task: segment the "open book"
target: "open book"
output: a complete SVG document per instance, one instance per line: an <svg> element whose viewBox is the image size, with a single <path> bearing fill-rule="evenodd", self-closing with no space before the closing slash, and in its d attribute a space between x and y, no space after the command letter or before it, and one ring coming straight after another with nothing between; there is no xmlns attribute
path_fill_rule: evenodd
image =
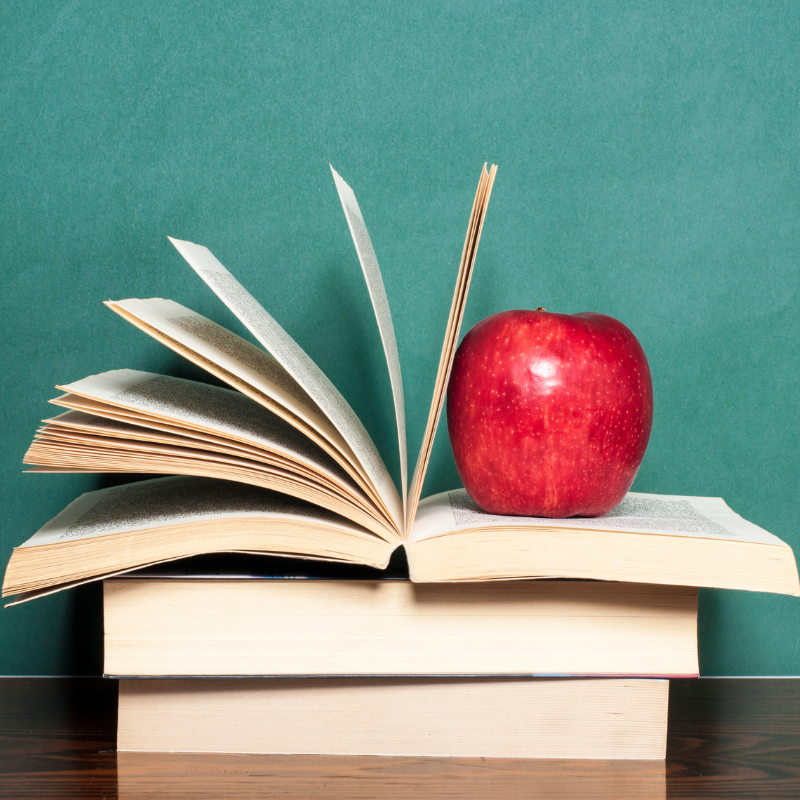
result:
<svg viewBox="0 0 800 800"><path fill-rule="evenodd" d="M258 341L260 348L186 307L165 299L109 301L106 305L140 329L226 383L231 389L130 370L112 371L60 387L65 393L51 402L68 410L44 423L24 459L37 472L135 472L177 475L84 494L13 553L3 582L3 595L19 595L17 601L154 563L214 551L254 552L333 560L384 567L397 546L406 547L412 580L423 581L566 577L723 587L799 594L793 551L777 538L735 515L721 500L629 494L618 508L604 518L559 520L499 517L481 513L462 489L419 500L457 343L466 299L496 169L483 167L472 208L425 431L411 482L407 477L406 428L401 370L390 311L375 253L354 193L334 170L334 178L374 308L392 386L399 447L401 486L399 493L367 430L322 371L206 247L171 239L180 254Z"/></svg>

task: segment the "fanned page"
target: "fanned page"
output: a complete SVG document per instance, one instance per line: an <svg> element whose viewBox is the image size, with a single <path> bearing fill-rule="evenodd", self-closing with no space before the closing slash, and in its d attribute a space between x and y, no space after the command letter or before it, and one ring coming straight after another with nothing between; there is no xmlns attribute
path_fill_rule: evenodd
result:
<svg viewBox="0 0 800 800"><path fill-rule="evenodd" d="M173 301L155 298L147 300L133 299L106 303L111 309L158 341L195 363L270 410L304 433L336 460L383 511L391 527L400 532L396 522L361 463L340 433L303 389L271 355L216 323Z"/></svg>
<svg viewBox="0 0 800 800"><path fill-rule="evenodd" d="M276 360L259 348L223 327L186 307L172 301L159 298L107 301L110 308L152 336L242 391L242 383L254 390L263 404L265 399L289 411L291 415L327 439L335 446L347 452L346 443L313 401Z"/></svg>
<svg viewBox="0 0 800 800"><path fill-rule="evenodd" d="M406 424L402 375L391 313L382 277L377 259L369 234L354 193L351 188L331 165L331 169L367 286L375 314L383 346L389 372L394 404L397 428L401 476L401 495L404 501L407 495L407 453Z"/></svg>
<svg viewBox="0 0 800 800"><path fill-rule="evenodd" d="M348 403L319 368L300 347L216 258L206 247L170 238L170 240L189 264L231 311L303 389L346 441L365 471L399 530L403 527L403 504L389 473L368 433Z"/></svg>
<svg viewBox="0 0 800 800"><path fill-rule="evenodd" d="M73 395L118 407L132 424L150 424L158 420L180 426L165 429L179 431L182 436L191 435L191 429L236 440L308 465L339 480L346 481L346 475L326 453L295 428L239 392L179 378L134 370L122 369L91 376L59 388ZM55 404L70 407L67 402L56 399Z"/></svg>
<svg viewBox="0 0 800 800"><path fill-rule="evenodd" d="M447 326L428 419L405 507L405 538L409 536L413 525L440 415L458 340L466 300L486 212L498 166L493 165L488 173L484 164L472 209Z"/></svg>
<svg viewBox="0 0 800 800"><path fill-rule="evenodd" d="M86 378L61 388L70 393L51 402L74 410L47 421L24 458L24 463L37 464L33 471L149 472L208 476L236 480L285 492L348 517L390 541L397 538L375 506L331 457L293 426L239 392L182 379L131 370L117 370Z"/></svg>

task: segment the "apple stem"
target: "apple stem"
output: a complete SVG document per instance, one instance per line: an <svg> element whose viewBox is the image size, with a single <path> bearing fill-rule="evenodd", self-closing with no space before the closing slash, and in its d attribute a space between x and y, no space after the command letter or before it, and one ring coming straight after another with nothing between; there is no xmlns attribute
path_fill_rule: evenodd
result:
<svg viewBox="0 0 800 800"><path fill-rule="evenodd" d="M537 312L544 312L546 311L545 307L538 307L534 310Z"/></svg>

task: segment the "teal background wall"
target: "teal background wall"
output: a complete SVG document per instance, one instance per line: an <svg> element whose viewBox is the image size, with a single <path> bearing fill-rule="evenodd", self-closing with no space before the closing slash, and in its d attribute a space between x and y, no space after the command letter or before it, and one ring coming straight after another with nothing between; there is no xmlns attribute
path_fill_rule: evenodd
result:
<svg viewBox="0 0 800 800"><path fill-rule="evenodd" d="M121 366L199 378L197 371L104 308L105 298L165 296L240 330L167 242L167 234L205 244L238 276L326 371L360 414L397 475L388 377L359 268L327 165L331 161L357 192L384 273L404 371L412 455L421 439L472 196L483 161L500 164L463 329L499 309L542 306L560 312L601 311L625 321L643 343L654 375L656 408L652 440L634 488L642 491L722 496L737 511L799 548L800 490L800 323L797 311L800 282L800 91L800 12L792 2L299 2L5 2L0 6L0 246L2 343L1 560L81 492L105 485L103 476L21 475L21 458L57 384ZM795 598L703 590L700 625L701 670L708 675L800 674L800 603ZM0 674L83 674L101 671L99 588L91 586L0 612ZM426 493L454 486L457 478L443 425L433 454Z"/></svg>

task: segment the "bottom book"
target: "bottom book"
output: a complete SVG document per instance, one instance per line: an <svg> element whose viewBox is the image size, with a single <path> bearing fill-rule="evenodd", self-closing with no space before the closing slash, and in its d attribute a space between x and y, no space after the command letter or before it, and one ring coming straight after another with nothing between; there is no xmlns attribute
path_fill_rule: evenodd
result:
<svg viewBox="0 0 800 800"><path fill-rule="evenodd" d="M666 751L668 680L654 679L558 678L435 678L235 679L161 679L120 680L119 687L118 751L137 751L320 755L431 756L499 758L606 759L664 759Z"/></svg>

